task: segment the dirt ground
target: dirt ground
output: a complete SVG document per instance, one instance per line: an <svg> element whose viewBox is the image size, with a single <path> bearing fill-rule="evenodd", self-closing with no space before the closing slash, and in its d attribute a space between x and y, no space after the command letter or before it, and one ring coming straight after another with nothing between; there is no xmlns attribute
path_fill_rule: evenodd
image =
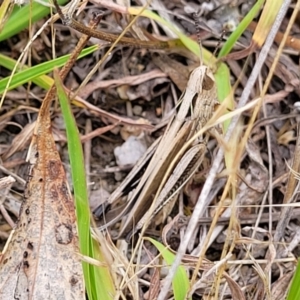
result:
<svg viewBox="0 0 300 300"><path fill-rule="evenodd" d="M235 194L229 191L223 200L222 196L231 170L229 161L222 161L208 200L210 204L199 221L199 225L187 250L187 255L198 256L216 212L216 207L222 198L224 210L235 202L234 209L218 217L204 257L210 262L218 262L230 252L230 262L226 266L226 272L240 287L246 299L262 299L257 294L263 284L263 274L271 274L269 289L276 300L282 298L293 273L299 252L299 233L298 184L291 179L298 175L299 133L298 127L299 111L299 50L286 46L280 55L278 64L253 127L249 133L245 149L241 149L241 161L234 161L235 171ZM84 101L101 110L84 109L73 104L73 110L83 143L91 209L97 225L104 224L99 208L122 182L140 157L152 143L162 135L176 110L176 105L187 84L190 72L199 66L199 57L184 49L162 50L151 50L117 45L84 88L77 93ZM46 91L33 84L27 84L8 92L0 113L0 178L11 175L17 180L10 188L1 190L0 207L0 248L2 251L13 225L17 221L28 173L26 157L39 107ZM153 1L154 10L171 22L192 39L197 40L197 30L191 12L201 11L199 35L203 47L217 54L227 38L252 5L250 1L163 1ZM201 166L187 185L166 221L158 227L152 226L146 231L146 235L168 243L173 250L177 250L208 174L219 149L223 147L228 151L238 151L253 113L252 109L243 112L236 130L238 135L229 143L210 136L205 157ZM244 58L224 60L230 71L230 82L234 90L234 107L228 108L231 113L237 105L260 51L258 49ZM100 40L102 46L94 53L77 61L64 84L70 90L75 91L107 50L110 43ZM53 105L51 118L53 134L72 189L64 123L58 101ZM55 55L58 57L72 52L81 34L57 21L54 25L55 31ZM51 59L53 55L51 30L48 26L34 42L31 51L31 64L35 65ZM106 7L100 7L104 13L99 27L118 35L131 19ZM166 39L176 38L172 33L160 28L147 18L140 18L127 36L142 36L147 31L158 37ZM28 30L0 43L0 52L17 60L28 39ZM259 78L252 91L248 102L258 97L278 50L278 44L274 42L261 71ZM94 12L100 10L92 0L75 19L86 25ZM207 290L212 288L213 274L197 287L192 299L206 299ZM244 32L232 52L244 49L250 45L253 29ZM282 204L293 203L289 216L283 214ZM231 299L232 287L226 286L223 299ZM297 38L300 27L295 23L290 35ZM288 220L279 234L277 226L282 218ZM171 227L163 239L161 229L169 223ZM279 31L284 33L289 19L287 15ZM1 66L0 79L11 73ZM119 207L119 202L106 210L108 218L115 207ZM139 276L149 282L149 269ZM109 228L112 235L119 230L118 224ZM143 253L143 263L149 263L151 257ZM46 20L41 20L33 28L34 33ZM154 257L157 250L148 244L148 249ZM91 38L88 45L99 44L99 40ZM181 223L173 223L179 213L182 218ZM282 294L276 294L276 289L281 284ZM278 241L274 236L275 232L281 236ZM283 260L274 264L274 258ZM221 135L225 134L222 126Z"/></svg>

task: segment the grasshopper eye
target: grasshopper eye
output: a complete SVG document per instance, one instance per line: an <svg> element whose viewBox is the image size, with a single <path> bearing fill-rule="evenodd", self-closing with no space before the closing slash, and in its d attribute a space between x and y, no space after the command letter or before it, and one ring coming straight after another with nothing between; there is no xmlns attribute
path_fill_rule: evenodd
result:
<svg viewBox="0 0 300 300"><path fill-rule="evenodd" d="M214 81L210 76L205 73L203 80L202 87L205 90L210 90L212 89L214 85Z"/></svg>

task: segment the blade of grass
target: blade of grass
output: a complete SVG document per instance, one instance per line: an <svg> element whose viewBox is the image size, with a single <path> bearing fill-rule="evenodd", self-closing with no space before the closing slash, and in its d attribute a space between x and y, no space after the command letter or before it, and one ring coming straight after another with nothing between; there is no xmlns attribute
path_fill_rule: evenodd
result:
<svg viewBox="0 0 300 300"><path fill-rule="evenodd" d="M227 55L231 50L234 46L237 41L253 20L256 16L261 8L265 0L258 0L257 2L243 19L237 27L235 31L231 33L231 34L221 49L218 55L218 58L221 58Z"/></svg>
<svg viewBox="0 0 300 300"><path fill-rule="evenodd" d="M287 300L293 300L300 299L300 268L299 259L297 265L288 293Z"/></svg>
<svg viewBox="0 0 300 300"><path fill-rule="evenodd" d="M0 34L0 42L9 38L13 36L23 30L29 27L29 17L31 16L31 22L32 24L40 20L44 17L48 15L50 11L50 7L48 7L36 2L32 2L32 11L30 15L30 11L29 13L30 8L30 4L23 6L17 6L16 4L11 14L10 18L6 21L2 31ZM62 5L69 1L66 0L58 0L58 4Z"/></svg>
<svg viewBox="0 0 300 300"><path fill-rule="evenodd" d="M258 23L254 33L253 35L252 42L256 44L259 48L263 45L268 35L282 5L284 1L285 0L279 0L275 1L271 0L266 0L266 2Z"/></svg>
<svg viewBox="0 0 300 300"><path fill-rule="evenodd" d="M191 300L191 298L186 298L186 296L188 292L190 287L189 282L189 280L186 269L184 267L180 266L177 271L173 279L172 284L174 296L175 300L180 300L189 299ZM148 240L158 249L166 263L171 266L174 261L175 257L175 255L162 244L155 240L151 238L146 238L144 239Z"/></svg>
<svg viewBox="0 0 300 300"><path fill-rule="evenodd" d="M5 24L11 13L13 8L13 3L9 0L4 0L1 5L0 8L0 34L2 30L3 29Z"/></svg>
<svg viewBox="0 0 300 300"><path fill-rule="evenodd" d="M99 245L93 241L90 229L90 212L87 188L82 147L76 122L70 106L69 101L57 72L54 70L54 76L57 89L57 93L60 101L63 116L65 121L68 144L68 150L70 159L72 179L73 184L78 228L80 250L82 254L96 259L102 257ZM106 299L112 299L111 297L115 294L114 285L107 267L97 267L82 261L85 282L89 300Z"/></svg>
<svg viewBox="0 0 300 300"><path fill-rule="evenodd" d="M39 86L45 89L49 89L53 83L53 79L49 80L49 77L42 75L52 72L55 67L59 67L64 65L68 59L69 59L70 55L65 55L58 58L37 65L32 67L25 67L20 71L14 75L9 86L8 90L11 90L30 81L32 81ZM10 70L14 68L16 61L0 53L0 65ZM98 48L97 44L92 46L87 48L82 51L78 58L81 58L95 52ZM0 94L2 94L6 87L9 77L7 77L0 80Z"/></svg>

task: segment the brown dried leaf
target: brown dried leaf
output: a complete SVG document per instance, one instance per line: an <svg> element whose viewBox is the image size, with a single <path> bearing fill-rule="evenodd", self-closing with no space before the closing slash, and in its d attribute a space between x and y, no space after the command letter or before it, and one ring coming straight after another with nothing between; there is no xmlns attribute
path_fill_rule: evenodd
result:
<svg viewBox="0 0 300 300"><path fill-rule="evenodd" d="M11 236L0 260L0 299L84 299L85 297L81 262L78 254L79 250L74 205L67 183L65 173L51 133L51 127L49 114L43 114L41 110L29 152L28 160L31 165L29 180L21 209L20 216L17 226Z"/></svg>
<svg viewBox="0 0 300 300"><path fill-rule="evenodd" d="M94 81L88 84L83 88L79 91L79 96L83 98L87 98L91 93L97 89L102 89L110 87L116 87L122 85L139 85L152 79L158 79L156 78L166 77L166 74L157 69L156 69L149 72L142 74L141 74L134 76L129 76L118 79L108 80Z"/></svg>
<svg viewBox="0 0 300 300"><path fill-rule="evenodd" d="M160 68L163 72L167 74L177 86L182 93L186 88L189 77L190 72L188 68L182 64L170 58L166 55L161 54L158 56L159 55L154 55L153 54L152 59L155 65Z"/></svg>
<svg viewBox="0 0 300 300"><path fill-rule="evenodd" d="M160 289L160 275L159 268L155 267L154 272L151 277L150 287L149 290L144 296L145 299L156 299L159 293Z"/></svg>
<svg viewBox="0 0 300 300"><path fill-rule="evenodd" d="M286 299L287 293L288 292L290 283L292 279L293 275L294 272L288 272L290 273L283 274L280 278L276 280L276 282L272 284L272 287L271 291L272 295L272 299L277 300Z"/></svg>
<svg viewBox="0 0 300 300"><path fill-rule="evenodd" d="M23 150L25 146L28 146L30 138L31 138L33 130L34 130L35 122L28 124L23 128L23 129L13 140L11 145L2 155L2 159L5 160L11 156L18 151Z"/></svg>
<svg viewBox="0 0 300 300"><path fill-rule="evenodd" d="M233 279L225 272L224 271L223 275L225 278L227 282L231 292L232 299L235 300L244 300L246 299L240 287L237 282Z"/></svg>

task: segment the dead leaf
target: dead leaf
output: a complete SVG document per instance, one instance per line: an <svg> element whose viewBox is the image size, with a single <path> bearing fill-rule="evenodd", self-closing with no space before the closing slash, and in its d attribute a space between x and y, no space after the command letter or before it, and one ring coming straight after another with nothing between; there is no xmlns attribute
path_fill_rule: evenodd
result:
<svg viewBox="0 0 300 300"><path fill-rule="evenodd" d="M85 295L81 262L79 256L78 240L74 204L68 186L64 170L51 133L51 126L49 114L43 114L41 110L30 147L28 158L31 168L18 223L7 244L0 260L0 299L84 299Z"/></svg>
<svg viewBox="0 0 300 300"><path fill-rule="evenodd" d="M161 54L159 55L154 55L153 54L152 59L155 65L158 67L165 73L169 76L179 89L182 93L185 89L189 78L190 70L189 72L188 67L170 58L166 55Z"/></svg>
<svg viewBox="0 0 300 300"><path fill-rule="evenodd" d="M288 272L290 273L282 274L272 285L271 291L272 295L272 299L277 300L286 299L288 290L289 290L289 286L291 282L293 275L294 272Z"/></svg>
<svg viewBox="0 0 300 300"><path fill-rule="evenodd" d="M2 155L2 159L5 160L6 160L15 153L19 151L24 149L25 146L28 146L30 138L31 138L33 129L34 129L35 123L36 122L34 122L26 125L23 129L13 140L11 145Z"/></svg>
<svg viewBox="0 0 300 300"><path fill-rule="evenodd" d="M246 299L241 289L241 288L236 281L232 278L225 272L224 271L223 275L225 278L230 289L232 298L234 300L244 300Z"/></svg>
<svg viewBox="0 0 300 300"><path fill-rule="evenodd" d="M122 85L139 85L143 83L152 79L156 79L162 77L166 77L166 74L157 69L146 73L137 75L135 76L129 76L118 79L109 80L103 81L105 80L99 81L94 81L88 84L79 92L79 96L86 99L94 90L98 89L102 89L110 87L116 87Z"/></svg>

